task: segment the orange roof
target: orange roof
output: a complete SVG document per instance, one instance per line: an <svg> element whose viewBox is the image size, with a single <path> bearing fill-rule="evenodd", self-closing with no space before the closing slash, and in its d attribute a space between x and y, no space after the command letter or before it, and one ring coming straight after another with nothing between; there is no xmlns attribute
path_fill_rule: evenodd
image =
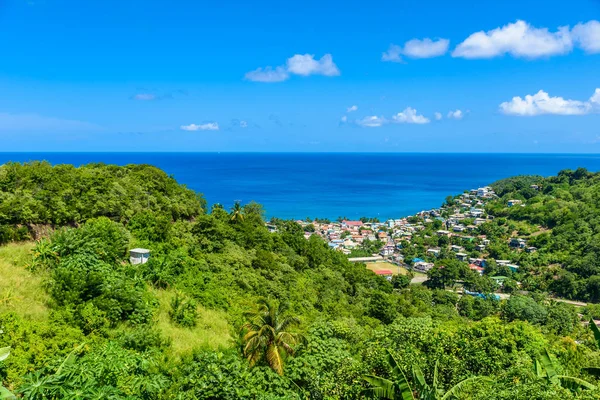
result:
<svg viewBox="0 0 600 400"><path fill-rule="evenodd" d="M382 270L373 271L378 275L392 275L393 273L392 271L387 269L384 269Z"/></svg>

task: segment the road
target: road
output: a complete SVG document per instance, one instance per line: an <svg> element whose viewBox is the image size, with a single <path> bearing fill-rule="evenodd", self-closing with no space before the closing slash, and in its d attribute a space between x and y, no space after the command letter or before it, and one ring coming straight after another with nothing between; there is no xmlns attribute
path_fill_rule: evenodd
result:
<svg viewBox="0 0 600 400"><path fill-rule="evenodd" d="M558 298L554 298L550 298L555 301L569 304L580 307L587 307L588 303ZM428 279L427 276L416 276L411 280L411 284L422 284ZM494 293L502 299L506 299L510 298L510 294L502 293ZM453 292L453 290L447 290Z"/></svg>

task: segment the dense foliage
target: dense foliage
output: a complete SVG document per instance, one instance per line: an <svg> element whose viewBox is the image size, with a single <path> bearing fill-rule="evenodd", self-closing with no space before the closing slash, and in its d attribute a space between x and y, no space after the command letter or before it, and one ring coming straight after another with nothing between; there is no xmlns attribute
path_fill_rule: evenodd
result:
<svg viewBox="0 0 600 400"><path fill-rule="evenodd" d="M561 297L596 302L600 302L600 173L591 173L581 168L574 171L570 170L561 171L556 177L543 178L539 177L522 177L512 178L497 182L492 186L498 190L500 198L487 206L487 211L500 218L498 222L506 221L505 228L521 229L520 236L528 240L528 244L537 248L534 254L522 253L514 257L522 267L519 275L515 277L525 283L527 289L552 292ZM506 207L506 202L510 199L523 200L522 206ZM499 223L490 227L493 231L492 236L502 230ZM499 255L506 254L506 249L499 248ZM529 187L533 184L538 185L540 189L536 190Z"/></svg>
<svg viewBox="0 0 600 400"><path fill-rule="evenodd" d="M317 235L305 240L303 229L293 221L272 221L275 233L266 228L260 206L253 203L226 210L217 204L208 212L203 200L152 167L91 165L78 168L35 163L25 165L9 164L0 168L0 221L9 241L22 226L29 237L32 224L52 226L52 233L36 242L28 269L44 281L38 289L48 294L46 318L35 319L13 311L0 314L0 347L11 346L11 356L0 363L1 383L19 396L30 399L84 398L89 399L273 399L285 398L336 399L372 398L379 394L365 378L369 376L396 382L399 371L405 375L406 384L432 396L459 393L465 399L591 399L600 397L599 382L590 367L600 366L600 352L591 330L581 324L573 306L556 303L542 295L516 295L507 300L464 296L445 290L445 282L460 279L476 288L490 283L450 260L432 276L429 289L398 277L391 282L365 269L364 265L350 263L341 252L332 251ZM595 195L584 194L599 178L589 174L573 179L562 173L552 191L536 193L527 200L548 195L545 221L532 220L540 200L520 209L533 211L526 217L507 210L505 218L548 225L548 250L541 244L535 260L557 249L567 272L589 281L576 268L576 254L585 258L597 235L592 225ZM148 263L133 265L128 261L128 248L145 247L153 251ZM559 226L580 226L584 219L589 229L588 235L569 238ZM516 196L530 185L503 185L506 196ZM568 386L562 376L585 381L590 386ZM557 198L561 190L572 195L569 206ZM582 221L571 224L563 215L567 210L571 216L581 215ZM582 311L591 316L600 311L591 307ZM553 203L560 203L560 213L553 214ZM0 300L7 297L4 288L0 288ZM546 369L535 367L543 360ZM585 239L589 248L579 248Z"/></svg>

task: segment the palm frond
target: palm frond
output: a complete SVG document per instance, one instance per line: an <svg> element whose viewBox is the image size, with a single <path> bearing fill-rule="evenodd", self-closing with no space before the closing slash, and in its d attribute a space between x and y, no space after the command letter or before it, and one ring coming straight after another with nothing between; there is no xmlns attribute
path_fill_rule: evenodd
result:
<svg viewBox="0 0 600 400"><path fill-rule="evenodd" d="M387 349L387 359L388 363L392 368L392 372L394 376L398 376L403 375L403 374L400 368L399 364L389 349Z"/></svg>
<svg viewBox="0 0 600 400"><path fill-rule="evenodd" d="M438 368L439 360L436 360L434 367L433 384L434 391L435 390L437 390L438 384Z"/></svg>
<svg viewBox="0 0 600 400"><path fill-rule="evenodd" d="M412 371L414 379L417 382L419 386L420 391L427 390L429 390L429 386L426 382L423 372L417 364L412 365Z"/></svg>
<svg viewBox="0 0 600 400"><path fill-rule="evenodd" d="M3 360L7 359L10 354L11 347L3 347L1 348L0 349L0 361L5 361Z"/></svg>
<svg viewBox="0 0 600 400"><path fill-rule="evenodd" d="M275 344L271 344L267 347L266 354L266 358L268 363L275 372L282 376L283 374L283 360L279 351L279 348Z"/></svg>
<svg viewBox="0 0 600 400"><path fill-rule="evenodd" d="M61 374L63 370L66 366L71 365L75 362L75 353L80 351L84 346L86 342L83 342L72 350L63 361L60 365L55 374L56 376L61 375Z"/></svg>
<svg viewBox="0 0 600 400"><path fill-rule="evenodd" d="M590 318L589 324L590 328L592 331L595 339L599 347L600 347L600 329L595 323L593 319L594 318Z"/></svg>
<svg viewBox="0 0 600 400"><path fill-rule="evenodd" d="M4 387L0 385L0 399L5 400L16 400L16 396L7 389Z"/></svg>
<svg viewBox="0 0 600 400"><path fill-rule="evenodd" d="M400 370L399 382L398 383L400 392L402 399L403 400L414 400L414 396L413 391L409 384L408 380L405 374Z"/></svg>
<svg viewBox="0 0 600 400"><path fill-rule="evenodd" d="M534 372L537 377L541 379L544 378L544 371L540 362L538 359L534 359L533 368L534 368Z"/></svg>
<svg viewBox="0 0 600 400"><path fill-rule="evenodd" d="M561 384L561 386L571 390L582 389L589 389L591 390L596 389L596 386L582 379L570 376L560 375L555 375L555 377Z"/></svg>
<svg viewBox="0 0 600 400"><path fill-rule="evenodd" d="M547 377L551 381L555 381L555 376L557 375L556 370L554 364L551 359L548 350L544 348L541 355L540 359L543 366L546 372Z"/></svg>
<svg viewBox="0 0 600 400"><path fill-rule="evenodd" d="M395 400L395 386L393 382L385 378L380 377L373 375L366 375L362 378L374 387L369 389L369 390L373 392L377 397L381 398Z"/></svg>

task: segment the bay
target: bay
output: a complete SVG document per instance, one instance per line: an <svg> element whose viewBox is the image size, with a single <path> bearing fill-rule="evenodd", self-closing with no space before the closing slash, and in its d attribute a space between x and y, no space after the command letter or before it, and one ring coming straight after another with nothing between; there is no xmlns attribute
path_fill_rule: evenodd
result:
<svg viewBox="0 0 600 400"><path fill-rule="evenodd" d="M193 190L203 193L209 204L220 203L229 208L235 201L247 202L255 201L263 205L268 217L295 218L317 217L335 219L341 216L353 219L363 216L376 217L382 219L402 217L439 206L448 194L457 194L469 189L487 185L499 179L516 175L535 174L546 176L555 175L561 170L583 167L595 172L600 170L600 154L499 154L380 153L139 153L0 153L0 164L10 161L46 160L53 164L65 163L79 165L94 162L122 165L131 164L150 164L162 169Z"/></svg>

